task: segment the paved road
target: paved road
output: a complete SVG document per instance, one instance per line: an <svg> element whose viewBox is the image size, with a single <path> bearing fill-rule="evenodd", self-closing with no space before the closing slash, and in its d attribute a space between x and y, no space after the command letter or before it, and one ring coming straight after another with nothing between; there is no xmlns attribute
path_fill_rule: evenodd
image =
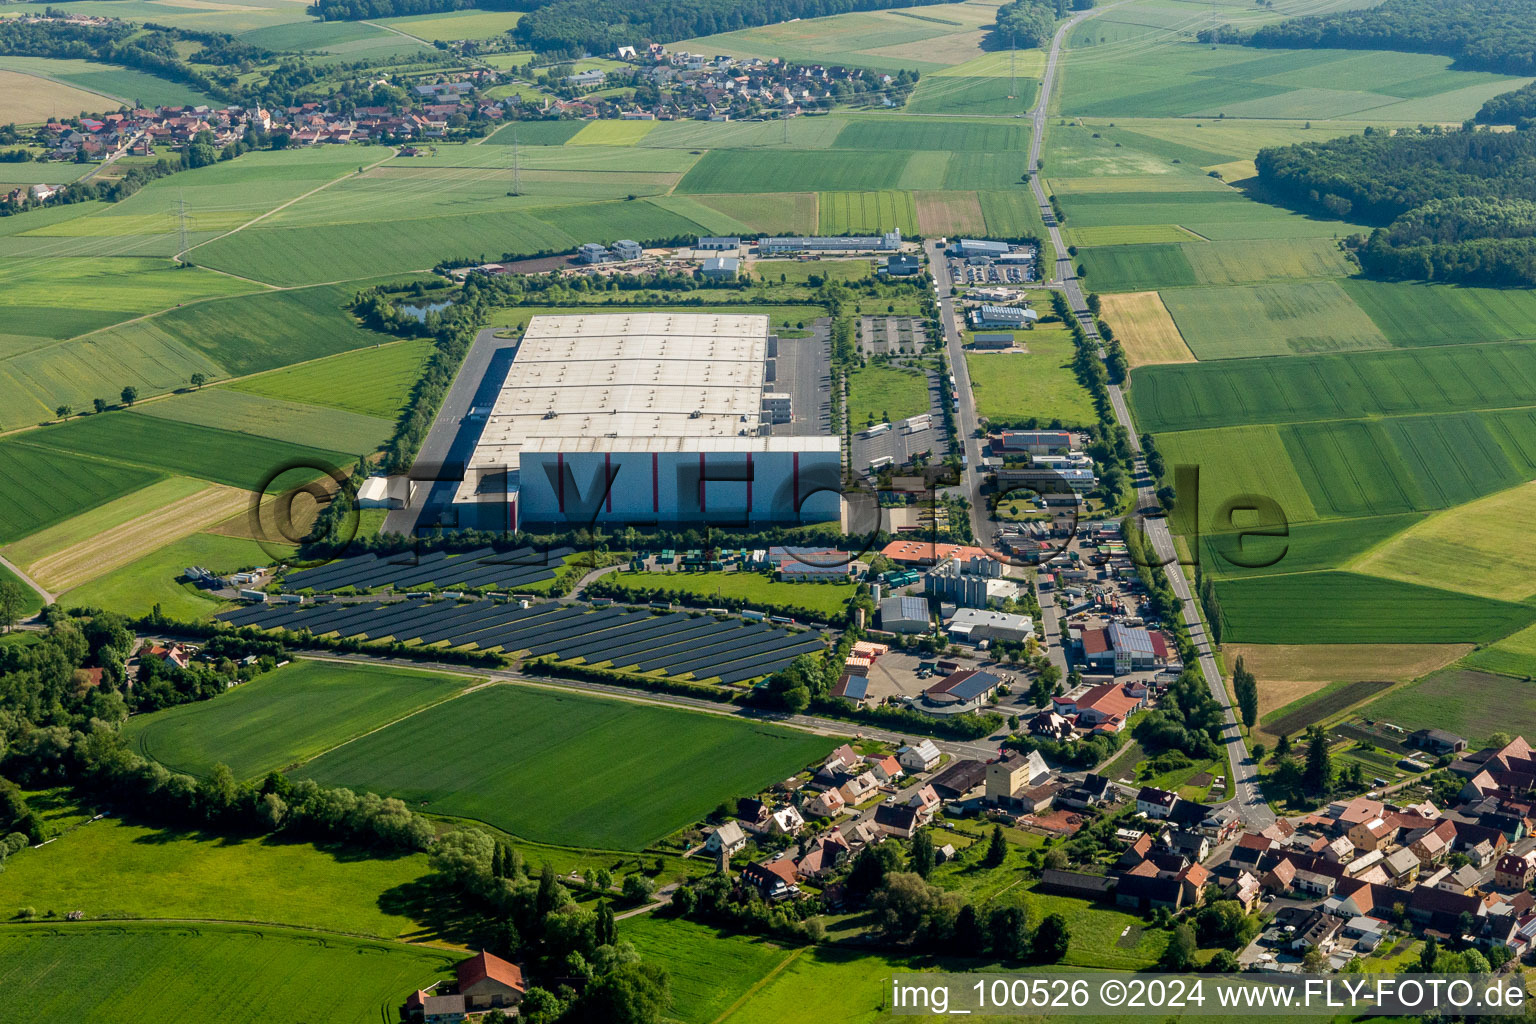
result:
<svg viewBox="0 0 1536 1024"><path fill-rule="evenodd" d="M1235 788L1234 807L1248 826L1261 829L1274 822L1274 815L1257 788L1257 765L1248 757L1241 740L1236 715L1220 675L1185 572L1177 559L1173 540L1165 518L1142 520L1149 542L1163 565L1172 589L1182 603L1182 615L1197 651L1199 667L1213 696L1223 707L1227 724L1224 734L1230 753L1232 778ZM1074 312L1089 338L1100 339L1087 307L1084 294L1038 173L1040 151L1045 131L1048 109L1063 43L1068 33L1080 22L1119 5L1108 5L1077 14L1058 29L1049 52L1036 106L1031 113L1033 129L1029 153L1029 181L1057 255L1056 275ZM1133 470L1139 508L1156 504L1155 485L1141 455L1138 431L1120 386L1110 385L1109 395L1116 420L1128 430L1135 453Z"/></svg>
<svg viewBox="0 0 1536 1024"><path fill-rule="evenodd" d="M419 451L410 474L420 496L405 509L393 510L386 517L382 532L412 534L424 512L449 502L459 482L460 467L467 458L479 433L480 425L465 422L497 354L514 352L519 340L494 337L498 328L486 328L479 331Z"/></svg>
<svg viewBox="0 0 1536 1024"><path fill-rule="evenodd" d="M4 557L0 555L0 565L11 572L26 586L31 589L43 600L44 604L51 604L55 602L56 596L48 591L18 566Z"/></svg>

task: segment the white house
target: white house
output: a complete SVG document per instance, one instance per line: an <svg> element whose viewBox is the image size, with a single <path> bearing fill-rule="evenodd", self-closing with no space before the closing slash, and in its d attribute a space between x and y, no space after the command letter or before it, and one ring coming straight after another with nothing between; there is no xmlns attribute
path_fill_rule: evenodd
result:
<svg viewBox="0 0 1536 1024"><path fill-rule="evenodd" d="M926 739L913 746L905 746L899 749L896 754L899 764L909 772L927 771L937 766L941 759L941 753L931 739Z"/></svg>
<svg viewBox="0 0 1536 1024"><path fill-rule="evenodd" d="M747 838L739 822L731 821L714 830L709 836L705 844L705 849L713 853L723 852L727 855L733 855L744 847L747 842Z"/></svg>

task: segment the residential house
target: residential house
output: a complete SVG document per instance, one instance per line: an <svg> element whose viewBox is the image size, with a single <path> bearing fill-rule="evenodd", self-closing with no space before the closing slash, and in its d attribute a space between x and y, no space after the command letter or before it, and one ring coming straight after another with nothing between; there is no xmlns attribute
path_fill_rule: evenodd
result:
<svg viewBox="0 0 1536 1024"><path fill-rule="evenodd" d="M1165 846L1197 863L1204 861L1210 855L1210 842L1208 837L1199 833L1180 829L1167 833L1164 838Z"/></svg>
<svg viewBox="0 0 1536 1024"><path fill-rule="evenodd" d="M1146 817L1154 819L1166 819L1178 801L1177 795L1172 792L1144 785L1138 793L1136 799L1136 811Z"/></svg>
<svg viewBox="0 0 1536 1024"><path fill-rule="evenodd" d="M846 805L856 805L878 791L880 783L874 773L867 770L850 778L838 788Z"/></svg>
<svg viewBox="0 0 1536 1024"><path fill-rule="evenodd" d="M745 828L752 831L763 831L769 827L770 821L771 808L764 802L754 798L746 798L737 800L737 816Z"/></svg>
<svg viewBox="0 0 1536 1024"><path fill-rule="evenodd" d="M833 751L823 763L823 767L833 771L850 772L856 766L862 763L861 759L849 745L844 744Z"/></svg>
<svg viewBox="0 0 1536 1024"><path fill-rule="evenodd" d="M527 990L519 967L488 953L482 952L456 966L458 994L464 998L466 1011L474 1011L515 1007L520 1003Z"/></svg>
<svg viewBox="0 0 1536 1024"><path fill-rule="evenodd" d="M1071 718L1078 730L1090 734L1100 732L1119 732L1124 726L1130 714L1146 704L1150 692L1143 682L1107 683L1089 687L1077 693L1052 698L1052 710L1060 716Z"/></svg>
<svg viewBox="0 0 1536 1024"><path fill-rule="evenodd" d="M819 878L831 873L851 855L851 845L840 831L835 829L816 838L806 855L798 862L797 869L802 877L811 878Z"/></svg>
<svg viewBox="0 0 1536 1024"><path fill-rule="evenodd" d="M1431 826L1416 829L1404 836L1402 842L1416 854L1422 866L1427 867L1439 863L1445 859L1451 851L1456 835L1454 823L1448 819L1441 819Z"/></svg>
<svg viewBox="0 0 1536 1024"><path fill-rule="evenodd" d="M1325 913L1319 909L1312 912L1297 926L1290 944L1291 950L1300 952L1315 948L1325 953L1333 946L1335 938L1344 924L1336 917Z"/></svg>
<svg viewBox="0 0 1536 1024"><path fill-rule="evenodd" d="M1010 751L999 759L985 766L985 800L989 805L1003 807L1016 807L1018 797L1026 790L1038 785L1049 777L1050 771L1039 751L1031 751L1027 755L1014 751Z"/></svg>
<svg viewBox="0 0 1536 1024"><path fill-rule="evenodd" d="M1467 894L1473 893L1480 887L1482 880L1481 872L1469 863L1454 869L1445 869L1445 876L1435 883L1434 887L1446 891Z"/></svg>
<svg viewBox="0 0 1536 1024"><path fill-rule="evenodd" d="M818 794L807 804L806 811L813 817L835 818L844 811L846 802L840 790L836 788L829 788Z"/></svg>
<svg viewBox="0 0 1536 1024"><path fill-rule="evenodd" d="M1395 815L1389 813L1356 824L1349 828L1346 834L1357 849L1372 851L1390 843L1397 835L1399 828Z"/></svg>
<svg viewBox="0 0 1536 1024"><path fill-rule="evenodd" d="M786 856L775 860L758 862L748 865L742 872L742 880L756 889L768 901L778 901L799 895L799 876L795 861Z"/></svg>
<svg viewBox="0 0 1536 1024"><path fill-rule="evenodd" d="M1496 863L1493 880L1496 887L1503 889L1524 890L1536 877L1536 850L1523 854L1505 853Z"/></svg>
<svg viewBox="0 0 1536 1024"><path fill-rule="evenodd" d="M1056 803L1064 807L1075 809L1088 809L1102 806L1117 801L1119 794L1118 790L1109 778L1095 773L1089 773L1082 782L1067 788L1058 795Z"/></svg>
<svg viewBox="0 0 1536 1024"><path fill-rule="evenodd" d="M747 837L739 822L731 821L720 826L710 833L705 843L705 849L712 853L732 856L746 845Z"/></svg>
<svg viewBox="0 0 1536 1024"><path fill-rule="evenodd" d="M903 773L901 765L893 755L867 755L865 760L870 770L881 783L890 782L899 778Z"/></svg>
<svg viewBox="0 0 1536 1024"><path fill-rule="evenodd" d="M925 739L915 745L904 746L897 751L896 756L900 765L909 772L919 772L931 770L939 764L942 755L932 740Z"/></svg>
<svg viewBox="0 0 1536 1024"><path fill-rule="evenodd" d="M919 808L909 805L881 804L875 811L874 822L884 833L902 838L910 838L924 823Z"/></svg>
<svg viewBox="0 0 1536 1024"><path fill-rule="evenodd" d="M1238 902L1242 907L1245 913L1252 913L1260 904L1262 898L1263 888L1257 877L1248 871L1244 870L1239 872L1236 878L1229 887L1227 895Z"/></svg>
<svg viewBox="0 0 1536 1024"><path fill-rule="evenodd" d="M1401 847L1384 857L1383 866L1393 883L1403 887L1411 886L1417 877L1421 864L1419 856L1410 848Z"/></svg>
<svg viewBox="0 0 1536 1024"><path fill-rule="evenodd" d="M770 814L766 830L770 834L795 836L804 828L804 819L796 808L789 805Z"/></svg>
<svg viewBox="0 0 1536 1024"><path fill-rule="evenodd" d="M940 809L941 801L936 789L931 783L915 788L906 801L907 805L916 808L922 818L922 824L927 824Z"/></svg>

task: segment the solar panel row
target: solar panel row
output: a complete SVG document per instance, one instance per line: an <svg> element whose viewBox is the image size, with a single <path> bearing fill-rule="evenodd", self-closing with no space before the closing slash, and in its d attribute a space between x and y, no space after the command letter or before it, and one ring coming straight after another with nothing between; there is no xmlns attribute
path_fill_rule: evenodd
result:
<svg viewBox="0 0 1536 1024"><path fill-rule="evenodd" d="M333 591L351 587L362 591L388 585L401 589L424 585L473 589L490 586L513 589L553 578L556 570L575 549L567 547L546 551L525 547L500 553L490 546L455 555L441 550L422 553L411 551L382 556L372 553L355 556L289 575L284 583L290 590L313 589L320 592Z"/></svg>
<svg viewBox="0 0 1536 1024"><path fill-rule="evenodd" d="M393 600L301 605L253 605L226 612L220 617L233 625L310 631L314 634L419 642L423 644L475 645L478 649L584 659L588 664L647 672L660 669L669 675L736 683L758 678L785 666L801 654L824 647L817 634L794 633L775 627L673 612L658 614L615 607L593 610L579 604L542 603L526 607L486 600L464 602Z"/></svg>

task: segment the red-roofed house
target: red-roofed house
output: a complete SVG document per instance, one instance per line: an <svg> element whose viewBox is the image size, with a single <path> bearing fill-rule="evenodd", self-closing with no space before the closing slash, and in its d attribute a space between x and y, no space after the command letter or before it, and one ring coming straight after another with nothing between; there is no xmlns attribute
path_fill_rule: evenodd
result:
<svg viewBox="0 0 1536 1024"><path fill-rule="evenodd" d="M456 966L459 994L464 997L466 1010L478 1010L516 1006L522 999L526 989L521 970L518 966L486 952L482 952Z"/></svg>
<svg viewBox="0 0 1536 1024"><path fill-rule="evenodd" d="M1053 710L1061 716L1076 716L1077 729L1087 732L1119 732L1132 712L1142 707L1147 698L1147 690L1142 686L1130 684L1104 683L1090 688L1076 696L1053 697Z"/></svg>

